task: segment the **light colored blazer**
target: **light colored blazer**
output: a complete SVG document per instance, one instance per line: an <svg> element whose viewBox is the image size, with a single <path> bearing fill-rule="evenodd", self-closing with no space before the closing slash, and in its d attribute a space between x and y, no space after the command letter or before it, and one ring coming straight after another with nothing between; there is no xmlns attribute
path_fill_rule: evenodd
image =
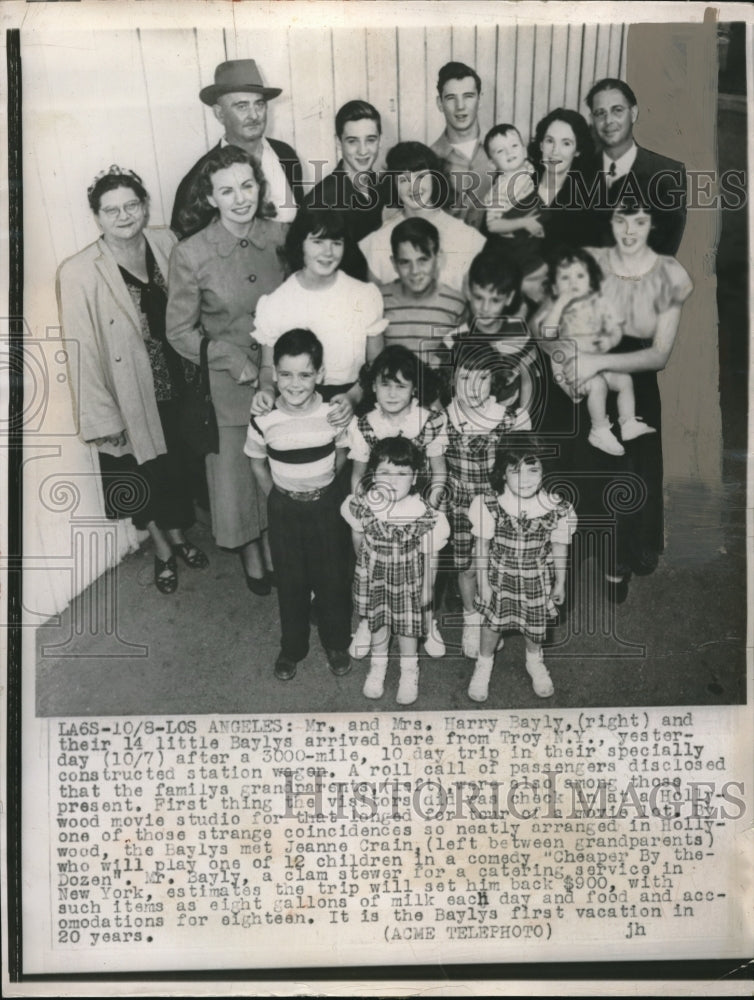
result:
<svg viewBox="0 0 754 1000"><path fill-rule="evenodd" d="M88 441L126 431L127 445L124 449L103 445L101 450L115 454L132 453L139 465L167 451L156 401L152 371L142 332L141 321L114 257L102 238L62 263L58 271L56 285L60 318L65 339L79 343L80 375L75 391L82 439ZM147 228L145 234L160 270L167 280L170 251L178 240L168 228Z"/></svg>

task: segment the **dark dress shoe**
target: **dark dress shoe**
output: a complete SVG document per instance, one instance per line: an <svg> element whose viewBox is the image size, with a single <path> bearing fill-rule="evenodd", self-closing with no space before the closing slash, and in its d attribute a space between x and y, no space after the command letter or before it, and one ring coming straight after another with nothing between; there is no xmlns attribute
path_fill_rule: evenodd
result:
<svg viewBox="0 0 754 1000"><path fill-rule="evenodd" d="M351 670L351 661L350 656L347 650L336 650L325 648L325 652L331 672L336 676L342 676L348 674Z"/></svg>
<svg viewBox="0 0 754 1000"><path fill-rule="evenodd" d="M613 604L620 604L624 603L628 596L629 582L625 578L619 581L613 581L603 578L604 591L608 601Z"/></svg>
<svg viewBox="0 0 754 1000"><path fill-rule="evenodd" d="M271 582L267 574L260 578L250 576L244 568L244 573L248 589L257 596L268 596L271 592Z"/></svg>
<svg viewBox="0 0 754 1000"><path fill-rule="evenodd" d="M274 668L274 674L277 679L283 681L291 680L296 674L297 666L296 662L286 658L282 653L278 655Z"/></svg>
<svg viewBox="0 0 754 1000"><path fill-rule="evenodd" d="M659 555L655 550L645 546L640 548L632 555L630 563L632 571L637 575L642 576L649 575L654 572L658 565Z"/></svg>

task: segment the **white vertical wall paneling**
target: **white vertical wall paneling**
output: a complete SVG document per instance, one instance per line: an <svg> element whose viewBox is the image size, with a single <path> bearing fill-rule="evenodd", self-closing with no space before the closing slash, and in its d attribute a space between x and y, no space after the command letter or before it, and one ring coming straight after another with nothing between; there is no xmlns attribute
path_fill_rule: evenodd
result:
<svg viewBox="0 0 754 1000"><path fill-rule="evenodd" d="M437 79L440 68L447 62L453 60L452 49L452 32L450 27L426 29L425 46L426 115L424 126L426 142L431 145L445 128L445 121L436 105L437 92ZM401 85L401 99L405 100L403 90ZM421 139L421 135L416 136Z"/></svg>
<svg viewBox="0 0 754 1000"><path fill-rule="evenodd" d="M518 127L525 141L528 141L528 114L517 121L514 97L515 93L516 58L516 42L517 28L507 25L498 25L497 30L497 78L495 86L496 94L496 123L513 123Z"/></svg>
<svg viewBox="0 0 754 1000"><path fill-rule="evenodd" d="M552 106L549 100L552 29L549 25L539 25L534 29L535 34L533 89L531 107L531 125L532 131L536 124L548 111Z"/></svg>
<svg viewBox="0 0 754 1000"><path fill-rule="evenodd" d="M367 99L380 111L383 133L381 152L381 162L377 163L378 168L383 165L385 152L397 141L399 131L398 108L397 48L397 34L395 28L369 28L366 33L367 91Z"/></svg>
<svg viewBox="0 0 754 1000"><path fill-rule="evenodd" d="M588 92L591 86L598 77L595 71L595 61L597 41L597 25L585 25L583 29L580 83L580 97Z"/></svg>
<svg viewBox="0 0 754 1000"><path fill-rule="evenodd" d="M564 93L564 106L577 110L582 111L581 103L582 97L580 90L580 63L583 28L581 25L569 25L567 31L566 54L566 73Z"/></svg>
<svg viewBox="0 0 754 1000"><path fill-rule="evenodd" d="M533 134L533 126L537 119L533 115L533 81L535 38L535 27L518 25L516 32L516 58L515 62L516 70L514 88L514 120L518 127L528 132L529 135Z"/></svg>
<svg viewBox="0 0 754 1000"><path fill-rule="evenodd" d="M217 121L211 108L203 104L199 99L200 90L214 82L214 74L216 66L227 59L224 32L221 30L195 32L195 45L198 64L197 81L191 96L191 107L203 118L206 137L205 149L192 159L191 154L185 157L186 164L184 173L191 167L197 158L218 142L222 134L222 128Z"/></svg>
<svg viewBox="0 0 754 1000"><path fill-rule="evenodd" d="M268 123L267 134L290 144L296 149L294 115L290 81L290 62L287 44L281 44L281 35L279 31L261 30L252 32L238 32L235 36L236 58L254 59L266 86L282 88L282 94L268 103ZM214 132L220 127L216 125Z"/></svg>
<svg viewBox="0 0 754 1000"><path fill-rule="evenodd" d="M462 62L476 69L481 73L477 64L478 60L476 48L476 28L472 26L454 26L451 31L451 52L453 61Z"/></svg>
<svg viewBox="0 0 754 1000"><path fill-rule="evenodd" d="M194 31L187 30L170 32L167 38L157 31L140 32L141 51L160 189L151 191L152 201L151 222L169 224L176 188L187 170L207 149L207 137L198 94L200 86ZM181 151L181 157L175 155L176 149ZM194 107L189 107L192 97Z"/></svg>
<svg viewBox="0 0 754 1000"><path fill-rule="evenodd" d="M483 119L481 123L483 134L494 124L498 123L497 112L497 73L498 69L497 50L497 32L494 25L476 28L476 61L474 65L482 80L482 101Z"/></svg>
<svg viewBox="0 0 754 1000"><path fill-rule="evenodd" d="M416 140L427 143L427 108L434 100L433 93L428 92L425 59L425 28L398 28L398 80L399 140ZM429 142L434 138L430 135Z"/></svg>
<svg viewBox="0 0 754 1000"><path fill-rule="evenodd" d="M620 67L620 60L622 44L622 25L618 24L610 25L608 45L608 55L605 75L612 75L617 76L620 74L615 71L614 67Z"/></svg>
<svg viewBox="0 0 754 1000"><path fill-rule="evenodd" d="M568 26L564 25L552 26L550 44L550 80L548 104L548 109L558 107L577 107L567 103L566 85L567 81L568 39Z"/></svg>
<svg viewBox="0 0 754 1000"><path fill-rule="evenodd" d="M609 75L608 71L610 63L610 44L611 26L608 24L600 24L597 28L597 46L595 60L595 80Z"/></svg>
<svg viewBox="0 0 754 1000"><path fill-rule="evenodd" d="M323 29L321 38L315 40L308 29L294 28L289 31L289 50L292 86L291 97L296 113L296 135L297 151L303 162L305 180L312 182L314 175L310 160L331 161L333 154L333 121L334 117L330 33Z"/></svg>

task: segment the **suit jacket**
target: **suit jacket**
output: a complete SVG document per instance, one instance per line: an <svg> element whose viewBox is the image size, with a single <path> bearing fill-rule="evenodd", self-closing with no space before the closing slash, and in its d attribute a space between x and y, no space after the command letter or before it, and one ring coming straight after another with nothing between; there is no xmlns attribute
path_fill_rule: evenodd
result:
<svg viewBox="0 0 754 1000"><path fill-rule="evenodd" d="M599 245L608 245L612 242L609 227L609 215L612 208L622 195L639 194L656 209L657 224L650 236L649 244L657 253L674 256L679 248L685 227L687 191L686 171L683 163L641 147L637 145L637 155L629 173L615 181L608 190L605 174L602 169L602 153L597 154L584 176L590 188L594 184L593 209L598 220Z"/></svg>
<svg viewBox="0 0 754 1000"><path fill-rule="evenodd" d="M213 217L213 210L208 204L204 215L197 216L188 212L194 179L210 155L216 150L221 148L222 142L218 142L216 146L198 160L181 181L177 190L171 220L171 228L181 240L203 229ZM283 169L297 205L302 205L304 197L303 175L301 164L295 150L287 144L278 140L267 138Z"/></svg>
<svg viewBox="0 0 754 1000"><path fill-rule="evenodd" d="M60 265L56 281L59 310L64 339L78 341L80 369L76 387L80 433L85 442L126 431L128 444L125 448L103 446L102 450L115 454L132 453L139 465L167 451L155 396L153 374L143 337L141 320L114 257L101 238ZM160 271L167 279L169 256L177 241L170 229L148 229L144 231Z"/></svg>

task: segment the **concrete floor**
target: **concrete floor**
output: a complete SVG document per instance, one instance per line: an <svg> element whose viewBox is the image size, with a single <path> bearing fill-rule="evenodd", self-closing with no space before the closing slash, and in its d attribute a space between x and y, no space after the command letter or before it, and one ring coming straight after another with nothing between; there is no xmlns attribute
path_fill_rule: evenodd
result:
<svg viewBox="0 0 754 1000"><path fill-rule="evenodd" d="M748 309L746 296L748 235L745 209L725 213L718 258L721 376L724 446L721 548L712 551L700 545L698 558L688 558L689 546L673 546L672 539L696 531L693 506L684 496L668 496L668 548L654 576L632 580L628 602L616 608L605 604L597 586L596 562L576 558L568 608L547 655L557 693L545 702L535 697L523 667L523 639L512 635L497 660L488 707L504 708L736 704L746 702L746 563L745 484L747 445ZM357 662L349 676L331 676L317 639L293 682L280 683L271 674L278 646L276 597L258 598L247 592L236 555L216 549L207 528L198 524L191 536L210 555L210 568L196 573L179 565L180 587L174 596L161 596L152 583L152 550L148 547L130 556L78 598L56 624L38 629L36 709L41 716L124 714L320 712L394 710L398 665L392 662L383 699L371 703L360 695L367 662ZM458 612L451 609L439 616L449 652L443 660L422 659L418 710L474 710L465 693L473 664L461 656ZM719 169L745 167L745 111L721 110L719 122ZM115 629L106 632L103 611L112 612ZM99 613L97 627L89 625L92 611Z"/></svg>

